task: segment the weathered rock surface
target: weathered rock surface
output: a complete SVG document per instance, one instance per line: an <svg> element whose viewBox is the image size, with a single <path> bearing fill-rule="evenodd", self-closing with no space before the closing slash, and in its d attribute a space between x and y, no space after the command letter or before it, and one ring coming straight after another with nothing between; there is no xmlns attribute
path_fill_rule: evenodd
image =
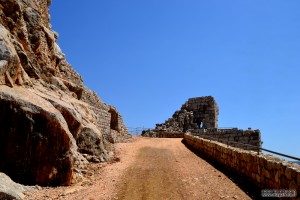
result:
<svg viewBox="0 0 300 200"><path fill-rule="evenodd" d="M58 34L52 30L49 21L48 7L51 1L31 0L0 0L0 171L5 173L17 182L29 184L54 185L68 185L76 181L80 175L77 171L84 168L89 161L81 154L87 154L102 161L109 157L105 144L124 141L131 138L121 116L115 107L106 104L93 92L84 86L82 78L67 62L64 55L56 42Z"/></svg>
<svg viewBox="0 0 300 200"><path fill-rule="evenodd" d="M12 181L8 176L3 173L0 173L0 199L3 200L11 200L15 199L20 200L18 199L22 199L26 196L23 193L27 191L30 191L35 190L32 187L24 186L20 184L18 184Z"/></svg>
<svg viewBox="0 0 300 200"><path fill-rule="evenodd" d="M0 87L0 120L1 124L0 129L0 150L2 169L0 169L10 175L13 179L26 184L33 184L37 183L44 184L66 185L71 182L72 174L72 167L76 160L85 162L77 151L76 142L74 138L68 129L68 126L63 116L51 103L40 97L30 90L19 87L12 88L6 87Z"/></svg>
<svg viewBox="0 0 300 200"><path fill-rule="evenodd" d="M172 117L165 121L165 123L160 124L156 124L156 127L154 129L143 131L142 136L155 137L162 137L167 134L167 137L171 137L172 133L174 133L174 137L180 133L185 132L190 129L209 128L218 128L218 120L219 108L216 102L212 96L204 96L202 97L190 98L186 103L182 105L181 109L175 112Z"/></svg>

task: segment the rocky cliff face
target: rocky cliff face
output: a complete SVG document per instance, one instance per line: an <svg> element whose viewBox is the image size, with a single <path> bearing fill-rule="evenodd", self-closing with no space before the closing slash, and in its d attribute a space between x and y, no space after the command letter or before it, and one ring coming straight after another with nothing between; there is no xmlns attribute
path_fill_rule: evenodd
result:
<svg viewBox="0 0 300 200"><path fill-rule="evenodd" d="M104 144L124 141L130 137L126 127L121 116L114 107L106 104L93 92L84 86L82 78L67 62L64 55L56 42L58 34L52 30L49 21L48 5L52 2L49 0L0 0L0 171L4 172L17 182L28 184L55 185L68 185L75 181L80 175L80 170L88 164L88 159L104 160L109 157Z"/></svg>

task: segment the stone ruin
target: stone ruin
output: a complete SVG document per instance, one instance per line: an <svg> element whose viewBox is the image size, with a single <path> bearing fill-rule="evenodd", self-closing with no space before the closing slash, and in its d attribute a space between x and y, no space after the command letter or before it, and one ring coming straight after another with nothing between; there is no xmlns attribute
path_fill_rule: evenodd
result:
<svg viewBox="0 0 300 200"><path fill-rule="evenodd" d="M181 137L182 133L186 132L187 130L194 129L203 129L218 128L218 120L219 108L216 102L212 96L203 96L205 97L190 98L186 103L181 106L181 109L175 112L172 117L165 121L165 123L155 125L157 126L153 129L147 130L142 133L142 136L157 137L164 135L168 135L171 136L173 132L174 137L179 136Z"/></svg>
<svg viewBox="0 0 300 200"><path fill-rule="evenodd" d="M228 144L228 145L236 147L247 150L258 150L257 147L261 147L261 135L259 130L253 130L250 128L247 130L240 130L236 128L226 129L218 129L218 120L219 108L215 100L212 96L203 96L205 97L190 98L186 103L182 105L181 109L175 112L172 117L165 121L165 123L155 125L157 126L153 129L146 130L142 132L142 136L149 137L181 138L183 137L185 132L189 131L191 135L198 136L208 139Z"/></svg>

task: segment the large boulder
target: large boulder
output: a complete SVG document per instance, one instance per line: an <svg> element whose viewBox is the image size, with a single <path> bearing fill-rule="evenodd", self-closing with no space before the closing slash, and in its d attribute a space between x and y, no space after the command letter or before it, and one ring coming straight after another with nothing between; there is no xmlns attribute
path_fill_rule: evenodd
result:
<svg viewBox="0 0 300 200"><path fill-rule="evenodd" d="M56 42L58 34L51 29L49 11L50 0L0 0L0 171L4 172L17 182L29 184L54 185L68 185L80 180L80 170L85 168L88 162L85 157L106 160L111 154L106 149L112 143L126 141L130 136L121 116L115 107L105 104L95 93L84 86L82 78L68 63L65 56Z"/></svg>
<svg viewBox="0 0 300 200"><path fill-rule="evenodd" d="M17 200L22 199L26 196L23 193L25 192L34 190L34 188L32 187L26 186L13 182L6 174L2 173L0 173L0 199L3 200Z"/></svg>
<svg viewBox="0 0 300 200"><path fill-rule="evenodd" d="M76 142L68 129L66 121L60 112L49 102L31 92L21 87L11 88L4 86L0 86L0 166L0 170L10 175L16 181L27 184L56 185L66 185L70 184L72 176L72 167L78 157Z"/></svg>

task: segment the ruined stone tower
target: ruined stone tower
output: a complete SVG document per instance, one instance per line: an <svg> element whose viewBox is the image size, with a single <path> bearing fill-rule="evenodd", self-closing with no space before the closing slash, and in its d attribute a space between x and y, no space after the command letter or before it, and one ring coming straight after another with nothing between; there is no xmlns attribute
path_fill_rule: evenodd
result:
<svg viewBox="0 0 300 200"><path fill-rule="evenodd" d="M160 124L156 124L156 128L143 131L142 136L151 137L176 138L184 137L185 133L195 136L208 139L217 141L232 146L247 150L253 150L257 151L257 147L261 149L261 137L260 130L251 130L253 129L244 130L236 128L225 129L223 128L218 128L218 122L219 108L215 100L212 96L202 96L204 97L189 98L187 102L182 105L181 109L175 112L172 117L165 121L165 123Z"/></svg>
<svg viewBox="0 0 300 200"><path fill-rule="evenodd" d="M180 134L188 130L193 129L193 130L197 129L201 129L218 128L218 120L219 108L216 102L212 96L204 96L202 97L190 98L186 103L182 105L181 109L175 112L172 117L165 121L165 123L160 124L156 124L155 129L144 131L143 136L150 136L155 137L162 134L167 134L169 138L173 135L177 137L175 133Z"/></svg>
<svg viewBox="0 0 300 200"><path fill-rule="evenodd" d="M199 128L217 128L218 126L218 120L219 108L216 102L212 96L205 96L203 97L191 98L182 106L181 110L186 109L187 111L191 111L193 114L193 123L197 124L198 129Z"/></svg>

